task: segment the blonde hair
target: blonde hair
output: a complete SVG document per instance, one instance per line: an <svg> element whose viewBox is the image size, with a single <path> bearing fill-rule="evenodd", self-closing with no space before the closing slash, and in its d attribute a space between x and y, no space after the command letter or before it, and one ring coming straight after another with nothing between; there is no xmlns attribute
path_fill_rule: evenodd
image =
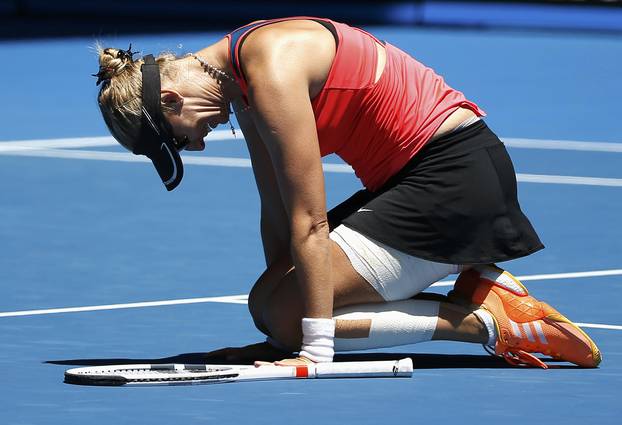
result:
<svg viewBox="0 0 622 425"><path fill-rule="evenodd" d="M99 57L99 79L103 81L98 96L98 104L106 125L113 136L121 145L131 151L139 136L141 122L142 94L142 76L141 71L142 59L133 60L129 51L113 48L103 48L98 43L96 47ZM175 77L176 71L173 61L177 59L175 55L168 53L162 53L155 59L159 66L162 79L166 78L171 79Z"/></svg>

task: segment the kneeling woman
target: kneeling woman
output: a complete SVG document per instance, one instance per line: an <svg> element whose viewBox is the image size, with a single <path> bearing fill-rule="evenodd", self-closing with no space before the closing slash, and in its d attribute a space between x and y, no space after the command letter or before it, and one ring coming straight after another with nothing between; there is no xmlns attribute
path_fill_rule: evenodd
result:
<svg viewBox="0 0 622 425"><path fill-rule="evenodd" d="M547 366L530 353L538 352L589 367L598 366L601 354L588 336L550 306L531 297L522 284L492 263L523 257L543 248L537 235L518 205L514 169L504 146L482 120L483 110L446 84L441 77L399 49L362 30L323 18L296 17L250 23L193 55L177 58L165 55L134 60L131 50L101 49L98 82L103 82L98 98L101 111L112 134L125 147L152 160L168 190L175 189L184 174L179 150L204 150L203 138L216 126L228 122L232 103L249 149L261 201L261 233L268 268L250 292L249 307L256 326L269 337L267 343L227 352L260 358L271 354L271 345L299 356L281 363L332 361L335 351L385 347L436 339L483 343L513 363ZM321 157L334 152L351 166L366 187L327 214ZM420 292L443 277L461 273L449 297L438 300L416 297Z"/></svg>

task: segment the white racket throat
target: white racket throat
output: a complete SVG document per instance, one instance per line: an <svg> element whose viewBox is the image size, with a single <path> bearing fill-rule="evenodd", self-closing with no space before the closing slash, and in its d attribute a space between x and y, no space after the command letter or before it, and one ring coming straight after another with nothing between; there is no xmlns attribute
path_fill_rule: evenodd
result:
<svg viewBox="0 0 622 425"><path fill-rule="evenodd" d="M270 364L257 367L250 365L212 365L190 364L135 364L85 367L70 369L65 372L65 383L81 385L114 386L130 385L135 386L158 385L191 385L246 381L322 378L377 378L412 377L413 365L411 358L405 358L400 360L390 361L375 361L319 363L301 366L278 366Z"/></svg>

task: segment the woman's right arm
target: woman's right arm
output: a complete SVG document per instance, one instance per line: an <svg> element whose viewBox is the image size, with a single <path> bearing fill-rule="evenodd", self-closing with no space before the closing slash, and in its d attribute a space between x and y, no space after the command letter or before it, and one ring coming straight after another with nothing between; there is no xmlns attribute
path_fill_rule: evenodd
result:
<svg viewBox="0 0 622 425"><path fill-rule="evenodd" d="M271 159L262 139L258 133L249 111L242 99L238 98L233 103L235 113L248 147L254 174L261 201L261 211L260 228L266 262L268 267L284 255L290 256L290 233L287 215L279 191Z"/></svg>

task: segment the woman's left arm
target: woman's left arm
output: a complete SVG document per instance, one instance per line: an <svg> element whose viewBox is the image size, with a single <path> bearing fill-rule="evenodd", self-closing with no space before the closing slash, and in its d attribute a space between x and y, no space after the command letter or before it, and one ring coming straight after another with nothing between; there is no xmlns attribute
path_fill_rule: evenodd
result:
<svg viewBox="0 0 622 425"><path fill-rule="evenodd" d="M288 49L270 44L264 49L256 48L245 57L246 63L245 72L249 88L249 99L253 112L253 118L272 160L279 189L290 225L291 249L292 258L304 303L304 317L321 318L331 318L333 306L333 287L331 277L331 259L323 173L317 131L309 91L309 73L305 70L308 54L306 49Z"/></svg>

